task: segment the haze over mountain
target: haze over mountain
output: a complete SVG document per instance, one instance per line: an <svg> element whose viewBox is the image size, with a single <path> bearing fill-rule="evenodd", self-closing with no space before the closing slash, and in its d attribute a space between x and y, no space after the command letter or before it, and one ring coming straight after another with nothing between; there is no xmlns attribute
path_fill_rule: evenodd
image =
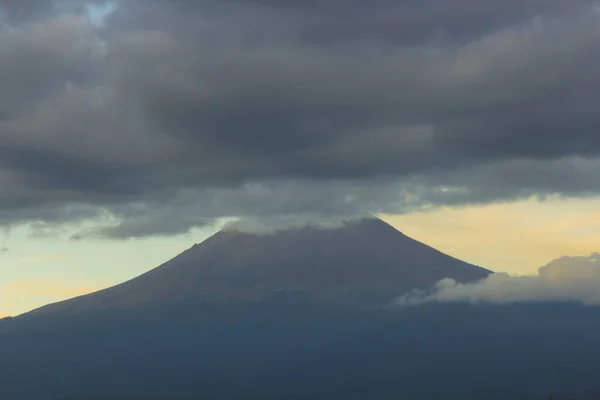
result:
<svg viewBox="0 0 600 400"><path fill-rule="evenodd" d="M445 278L465 283L479 280L488 276L490 271L455 259L406 236L381 220L371 218L348 222L337 228L302 227L261 234L232 231L222 231L145 274L122 284L88 295L44 307L33 312L35 314L63 311L80 312L108 309L127 309L153 304L241 301L258 302L275 299L303 299L325 304L373 306L385 305L394 298L416 288L426 288Z"/></svg>

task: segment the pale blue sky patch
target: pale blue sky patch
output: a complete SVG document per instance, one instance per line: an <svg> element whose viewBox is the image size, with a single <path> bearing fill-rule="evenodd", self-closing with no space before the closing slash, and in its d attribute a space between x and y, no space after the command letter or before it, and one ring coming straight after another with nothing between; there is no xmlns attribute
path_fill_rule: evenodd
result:
<svg viewBox="0 0 600 400"><path fill-rule="evenodd" d="M155 237L119 241L91 239L74 241L69 239L74 232L68 230L53 236L32 237L29 230L25 225L12 229L10 236L5 236L1 247L5 246L11 250L0 253L0 291L12 282L59 282L66 287L75 288L99 288L120 283L139 275L167 261L193 245L204 240L219 228L195 229L188 234L169 237ZM0 293L0 313L15 315L43 305L49 302L59 301L74 295L68 290L61 292L57 287L56 291L46 290L38 296L27 295L20 298L11 297L6 293Z"/></svg>
<svg viewBox="0 0 600 400"><path fill-rule="evenodd" d="M86 7L87 16L92 23L97 26L102 26L110 15L116 11L118 7L118 3L115 1L109 1L104 3L98 4L88 4Z"/></svg>
<svg viewBox="0 0 600 400"><path fill-rule="evenodd" d="M102 27L110 15L114 13L118 8L118 2L110 0L104 2L86 3L82 6L82 1L74 0L63 0L55 3L54 8L55 12L59 14L77 12L77 13L84 12L89 21L89 22L98 27Z"/></svg>

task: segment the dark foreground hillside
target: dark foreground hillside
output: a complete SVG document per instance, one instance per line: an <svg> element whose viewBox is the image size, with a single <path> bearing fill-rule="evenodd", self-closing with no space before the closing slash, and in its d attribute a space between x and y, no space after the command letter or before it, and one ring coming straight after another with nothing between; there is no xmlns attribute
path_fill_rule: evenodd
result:
<svg viewBox="0 0 600 400"><path fill-rule="evenodd" d="M495 306L435 305L387 311L362 311L286 302L265 304L178 305L177 311L167 305L150 308L135 313L111 311L74 315L4 319L0 324L0 399L118 398L122 396L219 399L479 399L547 399L551 393L557 400L574 393L590 393L599 387L600 355L600 309L564 304Z"/></svg>

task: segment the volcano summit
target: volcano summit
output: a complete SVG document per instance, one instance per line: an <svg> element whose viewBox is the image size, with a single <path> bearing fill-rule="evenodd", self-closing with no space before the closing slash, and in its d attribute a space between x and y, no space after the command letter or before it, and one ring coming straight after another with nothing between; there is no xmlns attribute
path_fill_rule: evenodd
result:
<svg viewBox="0 0 600 400"><path fill-rule="evenodd" d="M306 227L283 230L266 234L255 234L238 231L222 231L149 272L122 284L94 293L38 309L33 313L49 313L59 311L81 312L106 309L128 309L154 304L185 303L260 302L275 300L303 300L332 305L379 306L412 289L429 287L445 277L461 282L469 282L485 278L491 272L455 259L406 236L381 220L372 218L348 222L337 228Z"/></svg>

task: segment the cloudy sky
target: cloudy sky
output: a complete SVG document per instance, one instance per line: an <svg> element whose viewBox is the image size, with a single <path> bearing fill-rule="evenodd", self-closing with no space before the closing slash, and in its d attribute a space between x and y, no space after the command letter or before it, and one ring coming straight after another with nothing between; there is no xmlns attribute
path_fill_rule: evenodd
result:
<svg viewBox="0 0 600 400"><path fill-rule="evenodd" d="M0 5L0 229L0 313L13 314L59 298L88 291L137 275L209 235L230 218L273 220L328 220L372 213L380 215L406 233L461 258L500 271L525 275L558 256L584 256L600 250L600 113L596 112L600 81L600 4L590 0L286 0L1 0Z"/></svg>

